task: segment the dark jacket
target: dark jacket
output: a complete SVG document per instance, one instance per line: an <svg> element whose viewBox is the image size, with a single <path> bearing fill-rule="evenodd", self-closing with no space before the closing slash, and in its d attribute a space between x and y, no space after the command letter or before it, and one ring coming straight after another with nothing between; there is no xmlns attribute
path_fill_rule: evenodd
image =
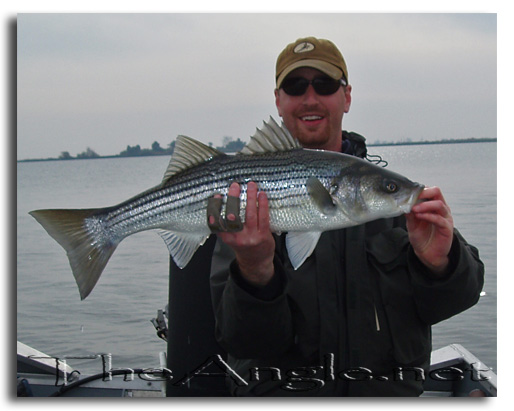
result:
<svg viewBox="0 0 514 411"><path fill-rule="evenodd" d="M435 279L418 260L411 248L403 217L373 221L363 225L323 233L314 252L298 270L293 270L287 256L284 235L276 236L275 277L265 288L250 287L240 276L231 249L218 240L212 261L211 290L216 321L216 339L229 352L228 364L238 376L229 379L233 395L268 396L414 396L422 394L422 382L427 376L431 350L431 325L448 318L474 305L478 300L483 283L484 268L476 249L468 245L456 229L450 256L450 272L442 279Z"/></svg>

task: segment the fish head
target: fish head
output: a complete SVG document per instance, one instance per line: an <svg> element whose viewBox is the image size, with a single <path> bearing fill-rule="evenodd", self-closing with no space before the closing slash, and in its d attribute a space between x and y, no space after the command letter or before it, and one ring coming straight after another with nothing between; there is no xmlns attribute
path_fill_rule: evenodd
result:
<svg viewBox="0 0 514 411"><path fill-rule="evenodd" d="M419 196L424 189L424 185L414 182L399 174L370 163L362 159L351 167L342 170L336 185L338 189L334 190L335 200L350 216L354 220L358 222L364 222L382 218L394 217L405 213L409 213L413 205L417 203Z"/></svg>

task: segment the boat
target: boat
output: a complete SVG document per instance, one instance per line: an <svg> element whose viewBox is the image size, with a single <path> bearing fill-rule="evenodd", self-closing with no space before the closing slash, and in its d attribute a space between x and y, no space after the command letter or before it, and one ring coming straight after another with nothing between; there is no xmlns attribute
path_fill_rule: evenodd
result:
<svg viewBox="0 0 514 411"><path fill-rule="evenodd" d="M43 353L17 340L17 397L165 397L165 383L166 379L163 375L165 371L165 353L160 353L161 368L157 367L141 370L136 369L110 370L104 370L100 373L91 375L84 375L71 367L67 363Z"/></svg>
<svg viewBox="0 0 514 411"><path fill-rule="evenodd" d="M491 368L488 367L469 351L459 344L452 344L431 352L430 370L424 382L424 397L497 397L497 377Z"/></svg>
<svg viewBox="0 0 514 411"><path fill-rule="evenodd" d="M167 368L166 353L159 353L159 366L145 369L123 369L105 370L98 374L84 375L67 364L18 341L17 346L17 396L22 397L165 397L168 377L170 372ZM425 379L423 397L497 397L497 377L495 373L461 345L452 344L432 352L430 370ZM191 396L198 394L198 387L189 386ZM220 396L215 391L211 391L212 396Z"/></svg>

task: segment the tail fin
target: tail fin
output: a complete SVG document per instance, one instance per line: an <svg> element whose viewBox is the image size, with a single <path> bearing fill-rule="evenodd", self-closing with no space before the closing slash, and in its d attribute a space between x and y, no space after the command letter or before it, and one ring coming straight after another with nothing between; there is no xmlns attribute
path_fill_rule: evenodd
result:
<svg viewBox="0 0 514 411"><path fill-rule="evenodd" d="M57 210L41 210L31 211L29 214L33 216L58 243L66 250L72 271L79 289L81 300L85 299L91 292L98 280L109 259L116 248L117 243L107 243L98 241L95 237L93 233L88 232L85 223L85 219L98 213L102 209L65 210L67 209Z"/></svg>

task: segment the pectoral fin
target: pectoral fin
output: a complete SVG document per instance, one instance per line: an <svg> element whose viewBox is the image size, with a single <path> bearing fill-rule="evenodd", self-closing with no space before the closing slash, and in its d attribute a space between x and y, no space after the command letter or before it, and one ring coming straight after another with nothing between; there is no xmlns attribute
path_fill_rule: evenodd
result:
<svg viewBox="0 0 514 411"><path fill-rule="evenodd" d="M320 180L314 177L310 177L307 181L306 186L307 186L307 190L312 199L314 203L321 212L326 215L334 215L336 211L337 207L333 200L331 195L323 185Z"/></svg>
<svg viewBox="0 0 514 411"><path fill-rule="evenodd" d="M298 269L313 252L318 242L322 232L289 232L286 236L286 246L289 258L294 269Z"/></svg>

